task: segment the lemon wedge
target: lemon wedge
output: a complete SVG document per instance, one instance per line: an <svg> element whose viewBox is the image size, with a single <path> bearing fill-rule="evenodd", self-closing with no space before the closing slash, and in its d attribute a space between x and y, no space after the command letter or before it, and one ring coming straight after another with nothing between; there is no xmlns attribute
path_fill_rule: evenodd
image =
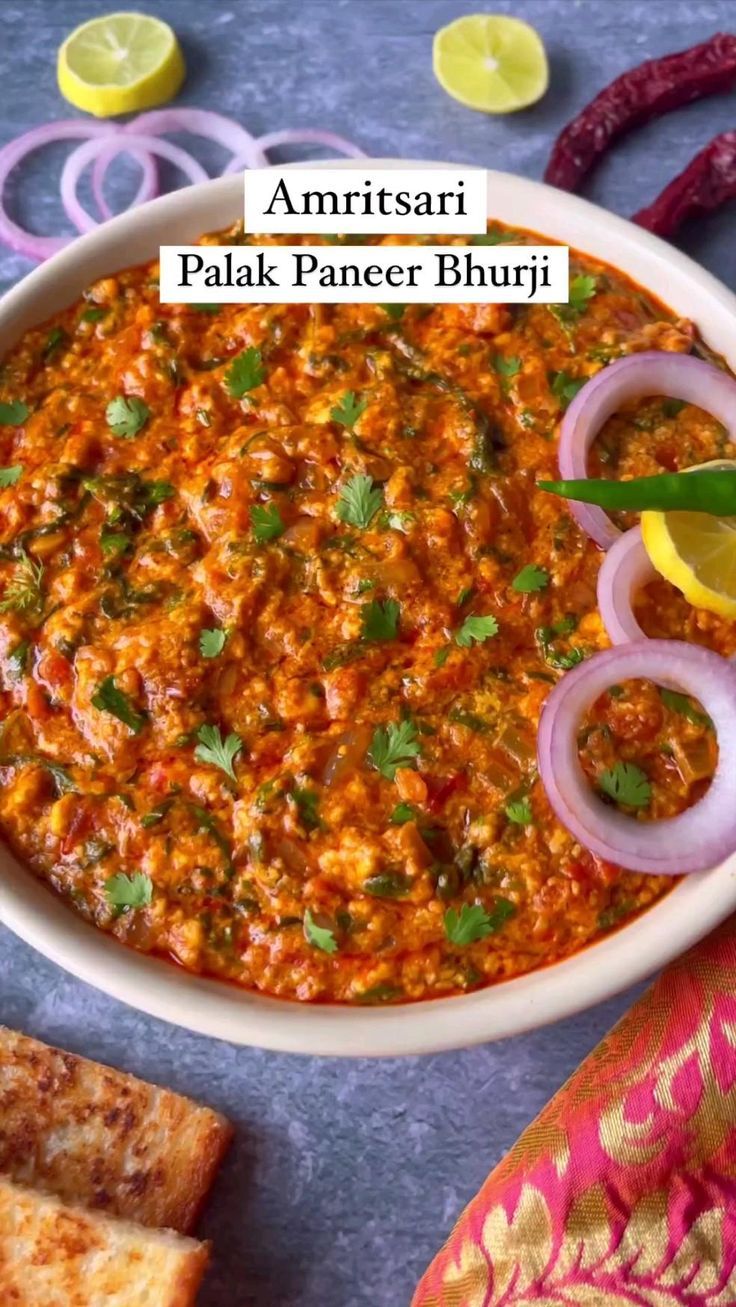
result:
<svg viewBox="0 0 736 1307"><path fill-rule="evenodd" d="M736 517L718 517L696 512L645 510L641 515L642 537L646 551L656 571L678 588L692 605L731 619L736 619ZM736 461L716 460L687 471L709 469L736 469Z"/></svg>
<svg viewBox="0 0 736 1307"><path fill-rule="evenodd" d="M57 68L58 84L62 95L74 106L98 117L108 117L131 112L139 112L170 100L177 93L185 74L184 59L175 34L169 25L154 17L134 12L119 12L91 20L76 28L59 48Z"/></svg>
<svg viewBox="0 0 736 1307"><path fill-rule="evenodd" d="M433 43L433 66L436 77L446 92L468 107L493 114L507 113L529 106L542 97L548 86L548 65L544 45L536 30L522 20L504 15L475 14L459 18L437 32Z"/></svg>

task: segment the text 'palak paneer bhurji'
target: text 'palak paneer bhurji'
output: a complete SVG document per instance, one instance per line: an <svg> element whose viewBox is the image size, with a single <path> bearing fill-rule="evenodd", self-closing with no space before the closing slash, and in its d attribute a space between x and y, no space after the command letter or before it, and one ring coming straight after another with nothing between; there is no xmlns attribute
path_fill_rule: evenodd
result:
<svg viewBox="0 0 736 1307"><path fill-rule="evenodd" d="M558 680L608 643L595 600L601 553L579 529L564 502L535 487L555 475L559 421L583 384L613 360L648 349L685 354L699 347L696 333L614 269L573 252L569 305L353 306L161 305L155 263L100 280L75 305L24 336L5 359L0 386L0 663L2 694L0 820L7 843L72 909L133 947L273 995L306 1000L376 1003L444 996L512 977L568 955L656 901L673 881L622 870L583 848L554 817L536 773L536 735L541 706ZM712 723L695 700L635 679L606 691L580 724L581 765L601 797L641 820L682 812L706 789L717 755ZM657 397L630 404L603 427L590 463L595 476L621 477L671 471L724 455L724 430L700 409ZM691 607L663 580L648 587L639 616L648 634L689 639L726 654L736 650L732 624ZM482 243L536 241L493 224ZM240 228L209 242L244 240Z"/></svg>

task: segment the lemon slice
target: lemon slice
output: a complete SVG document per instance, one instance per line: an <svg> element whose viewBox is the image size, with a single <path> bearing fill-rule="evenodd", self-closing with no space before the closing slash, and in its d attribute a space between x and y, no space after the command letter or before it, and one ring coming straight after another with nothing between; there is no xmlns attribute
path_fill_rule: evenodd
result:
<svg viewBox="0 0 736 1307"><path fill-rule="evenodd" d="M476 14L459 18L437 32L433 43L433 68L438 81L449 94L466 106L489 113L505 113L521 109L537 101L546 91L549 79L546 53L539 34L527 23L509 16Z"/></svg>
<svg viewBox="0 0 736 1307"><path fill-rule="evenodd" d="M641 532L646 551L656 571L678 588L692 605L731 619L736 619L736 517L718 517L696 512L647 510L641 513ZM736 461L716 460L687 471L710 469L736 469Z"/></svg>
<svg viewBox="0 0 736 1307"><path fill-rule="evenodd" d="M133 12L119 12L91 20L75 29L60 47L57 66L58 84L62 95L75 106L98 117L107 117L130 112L138 112L166 102L176 94L185 76L184 59L175 34L169 25L151 16Z"/></svg>

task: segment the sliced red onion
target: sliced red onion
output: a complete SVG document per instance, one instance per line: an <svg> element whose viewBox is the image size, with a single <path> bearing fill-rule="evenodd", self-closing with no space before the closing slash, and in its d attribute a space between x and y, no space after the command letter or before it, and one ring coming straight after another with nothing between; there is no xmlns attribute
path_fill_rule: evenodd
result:
<svg viewBox="0 0 736 1307"><path fill-rule="evenodd" d="M255 144L264 155L263 162L255 166L264 166L270 163L265 153L271 149L286 145L319 145L350 158L364 158L368 157L362 149L342 136L318 129L304 128L306 129L284 129L266 134L256 139ZM247 151L237 155L226 165L223 175L241 171L245 168L254 166L248 160Z"/></svg>
<svg viewBox="0 0 736 1307"><path fill-rule="evenodd" d="M263 145L237 121L211 111L194 108L184 107L153 110L142 114L125 125L122 131L132 134L146 134L156 136L173 132L186 132L213 140L231 152L247 159L247 166L252 168L266 166L268 162Z"/></svg>
<svg viewBox="0 0 736 1307"><path fill-rule="evenodd" d="M186 107L155 110L141 114L123 127L123 132L129 134L144 134L157 136L170 132L186 132L213 140L246 161L242 167L257 167L266 166L268 161L264 151L260 149L254 137L237 122L212 111ZM104 180L112 156L101 155L94 162L92 176L92 187L96 202L105 220L113 215L104 198ZM136 196L131 206L142 201ZM152 193L144 198L153 198Z"/></svg>
<svg viewBox="0 0 736 1307"><path fill-rule="evenodd" d="M658 395L681 400L696 405L712 415L725 426L732 440L736 440L736 380L725 372L695 357L669 352L650 351L631 355L611 363L588 381L572 401L562 421L559 450L559 468L562 479L581 479L587 477L587 458L593 442L604 424L627 401ZM604 550L609 549L622 534L601 507L568 501L570 512L583 530Z"/></svg>
<svg viewBox="0 0 736 1307"><path fill-rule="evenodd" d="M599 653L566 674L552 690L543 708L538 733L538 758L540 774L550 802L560 821L581 844L598 856L624 868L663 876L700 871L716 866L736 850L736 667L714 652L678 641L642 640ZM582 768L578 755L577 734L582 716L611 685L641 677L677 689L699 700L716 725L719 754L713 780L703 798L677 817L641 822L606 805L597 797Z"/></svg>
<svg viewBox="0 0 736 1307"><path fill-rule="evenodd" d="M68 217L82 233L97 225L79 201L76 189L79 178L88 160L86 155L81 166L76 156L83 146L79 146L67 159L61 180L61 195L63 204ZM136 147L129 143L124 150L141 165L142 175L138 190L128 206L132 208L155 197L158 192L158 172L155 160L150 152ZM113 216L102 190L93 176L92 185L95 202L105 220ZM120 148L114 145L107 158L108 162L120 152Z"/></svg>
<svg viewBox="0 0 736 1307"><path fill-rule="evenodd" d="M607 633L612 643L617 645L647 638L633 613L633 601L637 592L656 578L657 573L646 552L641 535L641 528L637 526L621 534L607 553L599 572L597 590L598 607Z"/></svg>
<svg viewBox="0 0 736 1307"><path fill-rule="evenodd" d="M73 119L43 125L26 132L0 149L0 239L16 252L40 261L56 253L73 240L72 236L39 236L25 230L9 218L4 205L4 192L7 178L12 169L30 153L41 147L59 140L80 139L92 139L96 142L113 137L121 132L120 127L114 124L92 122L87 120Z"/></svg>
<svg viewBox="0 0 736 1307"><path fill-rule="evenodd" d="M73 210L77 224L83 232L94 229L98 223L81 204L77 195L77 184L86 166L95 158L101 155L109 159L122 152L126 152L132 147L163 157L180 169L192 183L206 181L208 176L204 169L192 156L178 147L152 136L121 133L113 138L104 138L87 141L70 155L65 164L61 178L62 193L65 197L65 204Z"/></svg>
<svg viewBox="0 0 736 1307"><path fill-rule="evenodd" d="M155 159L150 153L131 146L127 152L141 166L142 174L139 188L127 207L133 208L158 196L158 170ZM92 179L92 190L95 202L104 221L115 215L107 203L104 193L104 176L97 178L97 170L101 163L101 158L94 160Z"/></svg>

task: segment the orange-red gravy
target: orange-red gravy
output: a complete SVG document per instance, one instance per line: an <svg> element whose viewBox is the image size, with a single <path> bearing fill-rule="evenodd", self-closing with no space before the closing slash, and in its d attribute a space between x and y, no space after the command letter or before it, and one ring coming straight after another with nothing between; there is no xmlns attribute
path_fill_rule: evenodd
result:
<svg viewBox="0 0 736 1307"><path fill-rule="evenodd" d="M597 549L581 535L560 501L535 490L535 479L555 474L559 420L578 387L611 359L647 347L686 352L698 346L696 333L611 267L573 253L576 301L572 307L161 306L154 264L104 278L77 304L26 335L6 358L0 382L2 467L22 469L0 493L0 665L4 722L0 758L0 823L9 845L75 910L135 948L171 955L191 971L213 973L266 993L305 1000L380 1002L431 997L493 983L568 955L659 898L670 881L622 872L584 851L554 819L535 771L535 728L545 696L569 666L607 644L596 605ZM672 709L652 686L616 686L581 725L581 755L592 780L618 760L636 761L652 782L651 817L682 810L706 785L716 748L707 720ZM612 418L597 444L594 471L617 476L686 466L723 453L726 434L696 408L654 398ZM662 582L640 618L653 634L687 637L728 653L736 649L731 626L688 606Z"/></svg>

